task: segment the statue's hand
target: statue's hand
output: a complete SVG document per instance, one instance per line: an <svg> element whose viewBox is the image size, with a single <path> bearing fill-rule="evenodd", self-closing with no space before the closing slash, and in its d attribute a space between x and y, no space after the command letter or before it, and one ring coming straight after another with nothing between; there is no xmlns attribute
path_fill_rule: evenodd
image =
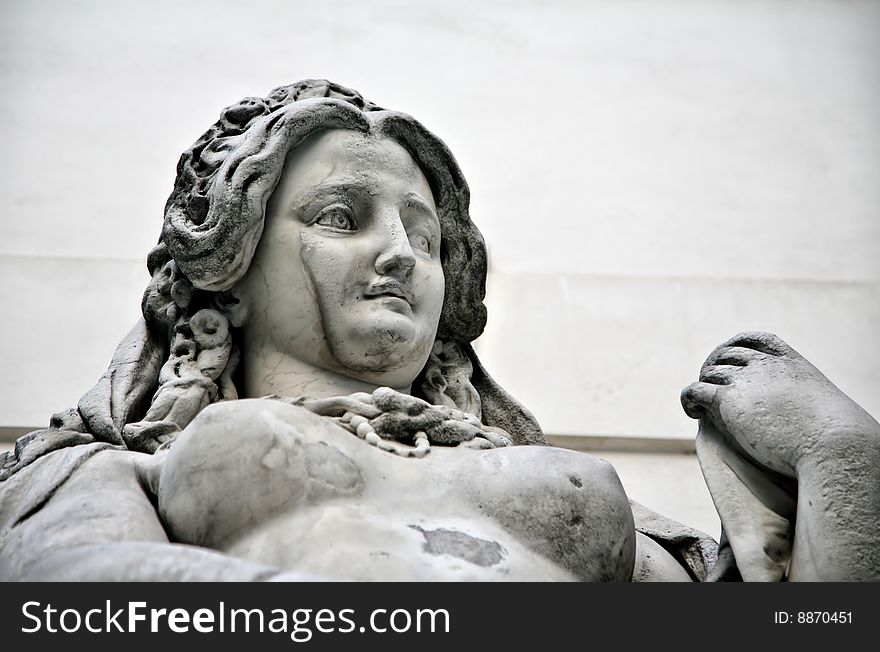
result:
<svg viewBox="0 0 880 652"><path fill-rule="evenodd" d="M717 347L702 366L699 380L684 389L680 398L686 413L694 419L707 419L717 428L730 436L757 462L789 477L797 476L797 467L806 459L813 456L829 443L880 436L880 427L875 420L827 379L818 369L776 335L760 332L746 332L738 335Z"/></svg>

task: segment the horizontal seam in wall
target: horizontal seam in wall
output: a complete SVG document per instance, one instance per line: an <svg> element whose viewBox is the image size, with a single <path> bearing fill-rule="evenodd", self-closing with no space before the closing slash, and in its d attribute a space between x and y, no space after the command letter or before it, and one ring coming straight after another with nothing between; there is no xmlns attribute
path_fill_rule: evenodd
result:
<svg viewBox="0 0 880 652"><path fill-rule="evenodd" d="M518 272L490 271L490 277L529 278L527 277L557 278L562 277L612 281L671 283L684 283L689 284L708 283L755 284L778 285L819 285L876 289L880 288L880 280L808 278L735 277L723 276L691 276L669 275L634 275L620 274L565 272L528 271Z"/></svg>

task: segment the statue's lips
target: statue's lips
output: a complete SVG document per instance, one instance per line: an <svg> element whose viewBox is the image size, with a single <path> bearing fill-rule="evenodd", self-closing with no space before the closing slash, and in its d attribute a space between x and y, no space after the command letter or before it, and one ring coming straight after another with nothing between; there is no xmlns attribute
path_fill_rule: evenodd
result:
<svg viewBox="0 0 880 652"><path fill-rule="evenodd" d="M382 300L387 307L398 312L409 312L412 308L414 301L412 292L407 286L396 281L385 281L376 283L370 286L364 294L368 300Z"/></svg>
<svg viewBox="0 0 880 652"><path fill-rule="evenodd" d="M405 315L411 315L412 310L410 304L402 298L390 295L381 295L373 297L369 297L370 300L381 300L382 305L389 310Z"/></svg>

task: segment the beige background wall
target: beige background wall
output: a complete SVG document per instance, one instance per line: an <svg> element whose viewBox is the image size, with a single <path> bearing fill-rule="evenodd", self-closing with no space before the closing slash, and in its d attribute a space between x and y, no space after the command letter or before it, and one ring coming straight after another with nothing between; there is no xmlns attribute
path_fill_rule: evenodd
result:
<svg viewBox="0 0 880 652"><path fill-rule="evenodd" d="M143 259L158 233L177 157L231 102L301 78L327 77L360 90L380 104L412 113L448 142L473 188L472 215L490 243L489 328L476 346L493 375L534 411L549 433L692 437L695 425L681 413L677 397L713 346L741 329L776 330L875 415L880 415L880 121L880 2L850 1L464 2L109 2L44 2L29 0L0 3L0 200L0 426L41 426L53 411L72 405L103 371L117 342L135 320L147 278Z"/></svg>

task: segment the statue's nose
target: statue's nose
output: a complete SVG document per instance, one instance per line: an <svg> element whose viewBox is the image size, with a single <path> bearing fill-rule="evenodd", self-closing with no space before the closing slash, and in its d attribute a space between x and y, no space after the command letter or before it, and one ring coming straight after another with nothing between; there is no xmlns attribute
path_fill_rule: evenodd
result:
<svg viewBox="0 0 880 652"><path fill-rule="evenodd" d="M411 271L416 263L416 258L409 241L409 237L398 214L381 221L379 227L381 231L381 249L375 261L375 271L381 275L404 275Z"/></svg>

